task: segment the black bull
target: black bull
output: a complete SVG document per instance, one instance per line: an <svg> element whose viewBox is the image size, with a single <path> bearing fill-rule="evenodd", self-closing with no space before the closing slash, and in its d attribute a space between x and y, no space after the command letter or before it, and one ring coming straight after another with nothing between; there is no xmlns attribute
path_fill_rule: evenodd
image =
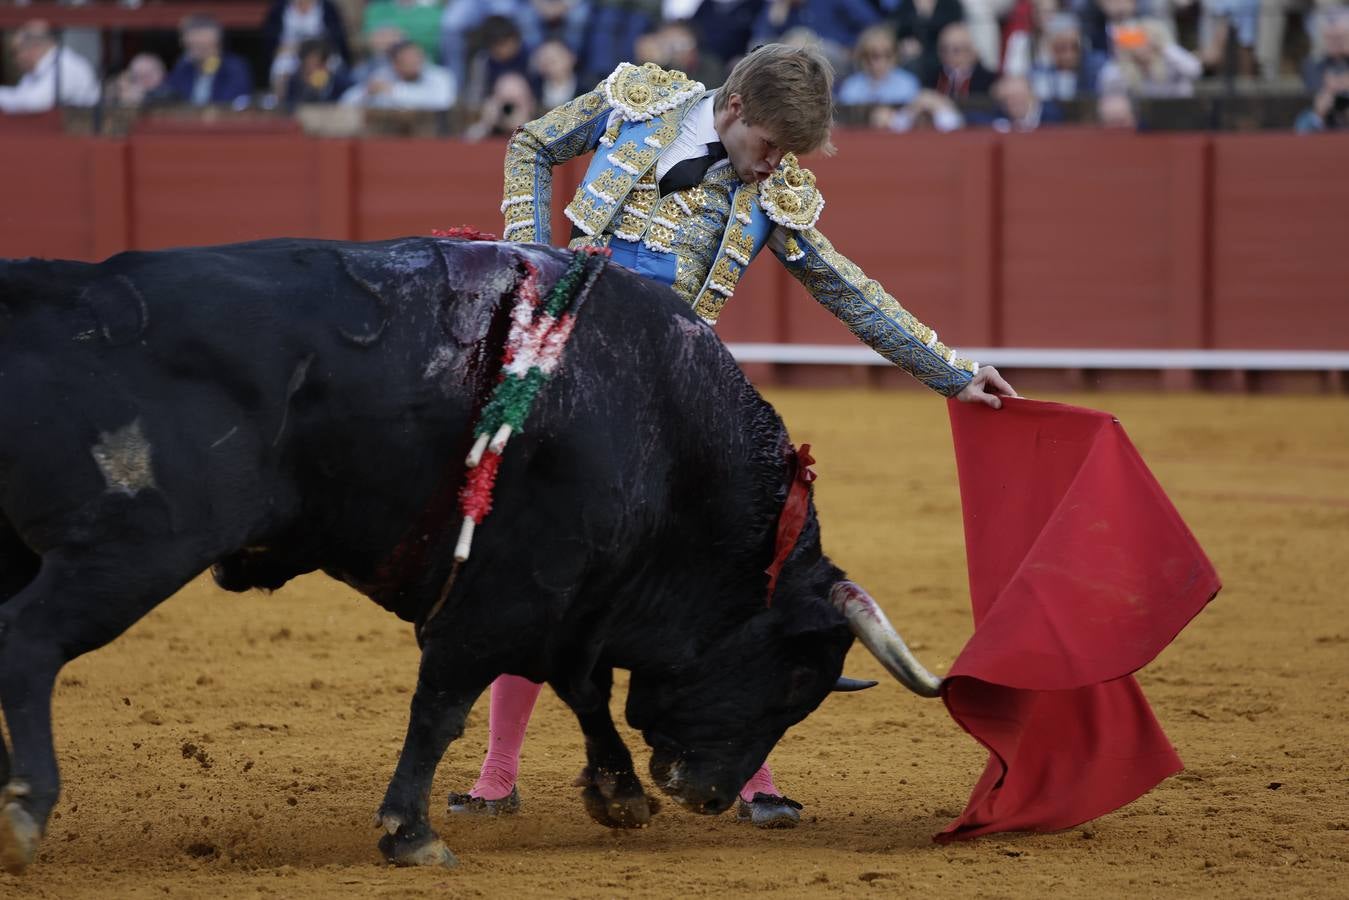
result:
<svg viewBox="0 0 1349 900"><path fill-rule="evenodd" d="M451 571L457 516L452 508L475 410L494 381L514 288L528 259L550 286L566 266L567 254L542 247L426 239L362 245L296 240L119 255L99 264L50 261L0 262L0 699L10 740L0 743L0 863L15 872L31 862L60 788L49 713L54 678L65 663L112 640L208 566L227 589L276 588L297 574L322 569L421 629L422 657L404 749L379 813L384 854L402 863L451 861L427 820L433 770L482 691L502 672L548 682L576 714L587 741L587 811L605 825L641 825L653 811L608 711L613 667L632 671L626 716L652 746L651 775L680 804L704 814L722 812L787 728L805 718L836 684L864 601L822 553L814 509L767 605L765 574L789 477L786 430L714 336L671 291L612 266L596 283L559 368L502 463L494 506L439 613L425 621ZM911 685L933 686L893 642L882 661Z"/></svg>

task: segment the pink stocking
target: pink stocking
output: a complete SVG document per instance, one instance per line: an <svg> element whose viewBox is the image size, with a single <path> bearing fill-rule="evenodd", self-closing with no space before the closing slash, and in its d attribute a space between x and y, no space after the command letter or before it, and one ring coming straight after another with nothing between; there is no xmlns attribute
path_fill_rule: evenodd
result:
<svg viewBox="0 0 1349 900"><path fill-rule="evenodd" d="M771 770L765 762L751 777L740 791L740 798L746 802L752 802L755 793L761 793L773 796L782 796L780 792L773 782Z"/></svg>
<svg viewBox="0 0 1349 900"><path fill-rule="evenodd" d="M492 683L490 695L489 747L477 781L470 792L471 796L489 800L497 800L508 796L514 788L518 770L520 754L530 715L542 686L519 676L502 675Z"/></svg>

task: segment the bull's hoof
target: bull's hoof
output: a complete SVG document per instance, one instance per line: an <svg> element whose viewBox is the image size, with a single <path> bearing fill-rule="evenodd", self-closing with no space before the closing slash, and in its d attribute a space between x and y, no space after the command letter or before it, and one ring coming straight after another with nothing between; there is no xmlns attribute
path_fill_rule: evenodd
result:
<svg viewBox="0 0 1349 900"><path fill-rule="evenodd" d="M10 874L21 874L36 858L41 835L41 830L30 814L16 801L7 801L0 809L0 867Z"/></svg>
<svg viewBox="0 0 1349 900"><path fill-rule="evenodd" d="M576 784L583 787L582 802L589 816L598 823L608 828L643 828L650 824L651 817L660 810L660 801L645 794L635 776L629 774L620 776L602 772L596 775L587 767L578 778Z"/></svg>
<svg viewBox="0 0 1349 900"><path fill-rule="evenodd" d="M407 826L399 815L382 812L377 818L376 824L387 832L379 840L379 848L387 861L399 866L441 867L451 868L457 865L457 859L429 826Z"/></svg>
<svg viewBox="0 0 1349 900"><path fill-rule="evenodd" d="M761 793L756 793L749 804L742 800L738 800L737 821L744 823L748 823L761 828L794 828L800 821L801 804L789 798Z"/></svg>

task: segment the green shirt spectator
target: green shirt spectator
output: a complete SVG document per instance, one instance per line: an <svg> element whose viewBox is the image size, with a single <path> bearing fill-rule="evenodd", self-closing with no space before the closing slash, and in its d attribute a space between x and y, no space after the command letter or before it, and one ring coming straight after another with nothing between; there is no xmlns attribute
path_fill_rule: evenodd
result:
<svg viewBox="0 0 1349 900"><path fill-rule="evenodd" d="M371 0L365 7L363 33L367 36L376 29L390 26L398 28L412 41L424 49L429 58L436 59L439 54L439 25L442 9L441 0Z"/></svg>

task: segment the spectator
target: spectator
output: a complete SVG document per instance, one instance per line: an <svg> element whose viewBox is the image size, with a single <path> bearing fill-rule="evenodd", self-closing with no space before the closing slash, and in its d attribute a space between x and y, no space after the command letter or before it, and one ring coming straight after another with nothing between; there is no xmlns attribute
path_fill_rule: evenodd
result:
<svg viewBox="0 0 1349 900"><path fill-rule="evenodd" d="M764 0L695 0L689 23L693 28L703 57L714 63L724 72L750 47L754 25L765 4ZM666 19L675 18L667 6Z"/></svg>
<svg viewBox="0 0 1349 900"><path fill-rule="evenodd" d="M59 48L46 21L32 20L17 28L11 38L11 45L21 76L17 85L0 87L0 111L7 113L38 113L50 110L57 106L92 106L98 103L100 95L99 80L89 62L68 48ZM57 96L58 85L60 93L59 102Z"/></svg>
<svg viewBox="0 0 1349 900"><path fill-rule="evenodd" d="M590 14L590 0L531 0L531 9L538 26L522 26L522 31L526 31L527 45L533 49L546 40L560 41L575 53L583 42ZM528 34L530 28L537 28L537 37Z"/></svg>
<svg viewBox="0 0 1349 900"><path fill-rule="evenodd" d="M1282 74L1284 41L1289 12L1297 12L1311 43L1310 58L1319 58L1323 51L1320 22L1324 15L1343 5L1343 0L1261 0L1260 20L1257 32L1257 45L1256 54L1262 77L1268 79L1278 78ZM1319 71L1314 81L1307 83L1308 91L1313 93L1320 87ZM1309 74L1304 69L1299 72L1305 77ZM1301 66L1305 59L1301 59L1296 62Z"/></svg>
<svg viewBox="0 0 1349 900"><path fill-rule="evenodd" d="M654 30L638 37L634 47L633 61L640 64L652 61L663 68L677 70L708 86L716 86L723 80L724 74L719 64L714 60L703 57L698 46L696 33L690 25L683 21L666 22Z"/></svg>
<svg viewBox="0 0 1349 900"><path fill-rule="evenodd" d="M986 121L996 131L1006 133L1035 131L1042 125L1062 123L1063 111L1052 101L1042 102L1036 95L1029 80L1020 76L1003 76L993 87L991 94L998 104L994 112ZM971 115L971 121L980 121Z"/></svg>
<svg viewBox="0 0 1349 900"><path fill-rule="evenodd" d="M391 67L387 72L376 71L364 82L351 87L340 100L343 104L385 109L416 110L447 110L455 104L456 87L452 74L446 69L427 61L424 51L414 42L405 40L390 50Z"/></svg>
<svg viewBox="0 0 1349 900"><path fill-rule="evenodd" d="M298 47L305 39L324 38L347 65L351 62L351 56L344 24L340 12L332 0L273 0L262 26L264 48L270 64L270 81L277 96L286 96L286 82L298 67Z"/></svg>
<svg viewBox="0 0 1349 900"><path fill-rule="evenodd" d="M1349 7L1340 7L1323 12L1316 17L1316 30L1321 46L1321 54L1309 57L1304 64L1302 75L1308 91L1312 93L1318 92L1323 87L1323 74L1329 68L1349 66Z"/></svg>
<svg viewBox="0 0 1349 900"><path fill-rule="evenodd" d="M939 68L938 49L938 35L950 24L964 20L964 10L959 0L901 0L895 15L895 26L899 44L899 57L901 64L920 77Z"/></svg>
<svg viewBox="0 0 1349 900"><path fill-rule="evenodd" d="M362 31L367 37L381 28L394 28L419 45L429 57L434 58L440 53L440 24L442 12L441 4L435 0L369 0L364 9Z"/></svg>
<svg viewBox="0 0 1349 900"><path fill-rule="evenodd" d="M1235 36L1237 61L1235 74L1251 77L1255 74L1255 49L1260 8L1260 0L1203 0L1199 34L1200 58L1206 69L1215 72L1225 72L1228 42Z"/></svg>
<svg viewBox="0 0 1349 900"><path fill-rule="evenodd" d="M549 110L573 99L582 91L575 68L576 54L561 40L551 37L538 47L531 56L530 65L533 75L533 94L537 98L540 112Z"/></svg>
<svg viewBox="0 0 1349 900"><path fill-rule="evenodd" d="M664 45L664 51L669 63L669 67L682 72L709 87L717 86L725 79L725 69L723 64L715 58L703 53L697 32L691 24L685 21L670 21L659 27L657 33Z"/></svg>
<svg viewBox="0 0 1349 900"><path fill-rule="evenodd" d="M184 19L180 31L183 53L171 71L165 83L164 93L167 98L197 106L228 103L238 107L247 106L252 92L252 79L247 63L237 56L223 52L221 28L214 18L204 15L191 15Z"/></svg>
<svg viewBox="0 0 1349 900"><path fill-rule="evenodd" d="M495 89L496 82L503 74L512 73L528 78L529 59L522 33L513 21L503 16L490 16L483 21L479 31L478 42L482 47L471 59L469 70L469 80L465 90L467 102L474 107L480 105Z"/></svg>
<svg viewBox="0 0 1349 900"><path fill-rule="evenodd" d="M287 108L292 109L299 104L336 103L352 87L353 82L341 58L335 54L323 39L308 39L301 43L298 51L299 69L288 81L285 99Z"/></svg>
<svg viewBox="0 0 1349 900"><path fill-rule="evenodd" d="M109 88L109 99L118 105L126 107L135 107L140 106L163 89L166 77L166 68L162 60L156 55L149 53L140 53L133 57L125 70L114 79Z"/></svg>
<svg viewBox="0 0 1349 900"><path fill-rule="evenodd" d="M818 48L837 70L847 70L852 50L863 30L882 21L880 11L868 0L768 0L751 30L751 46L778 41L786 31L799 27L809 28L819 39Z"/></svg>
<svg viewBox="0 0 1349 900"><path fill-rule="evenodd" d="M859 38L855 51L858 70L843 80L837 89L837 102L843 105L854 106L881 105L895 107L903 106L915 99L921 87L916 76L899 66L897 41L891 28L883 23L866 29Z"/></svg>
<svg viewBox="0 0 1349 900"><path fill-rule="evenodd" d="M478 33L484 20L490 16L501 16L518 22L527 20L531 8L528 0L447 0L440 21L440 32L441 62L449 69L457 84L467 84L469 77L469 64L472 49L471 38Z"/></svg>
<svg viewBox="0 0 1349 900"><path fill-rule="evenodd" d="M1089 50L1109 55L1113 54L1113 36L1115 29L1122 25L1130 24L1140 17L1157 19L1163 22L1169 34L1175 35L1174 7L1192 6L1195 0L1074 0L1074 7L1079 15Z"/></svg>
<svg viewBox="0 0 1349 900"><path fill-rule="evenodd" d="M1131 97L1172 98L1193 96L1195 80L1202 74L1202 64L1198 58L1174 42L1163 24L1154 18L1120 26L1114 31L1115 56L1101 71L1098 88L1101 93L1128 93Z"/></svg>
<svg viewBox="0 0 1349 900"><path fill-rule="evenodd" d="M592 85L604 78L621 62L633 59L635 44L639 36L655 30L661 21L661 0L592 0L590 17L582 44L578 48L578 70L584 84Z"/></svg>
<svg viewBox="0 0 1349 900"><path fill-rule="evenodd" d="M1295 123L1295 132L1302 134L1349 129L1349 64L1340 63L1324 67L1322 74L1322 83L1314 98L1312 107L1302 112Z"/></svg>
<svg viewBox="0 0 1349 900"><path fill-rule="evenodd" d="M880 107L873 110L872 125L902 133L925 130L948 132L964 128L964 117L950 98L937 92L925 89L920 92L913 102L898 110Z"/></svg>
<svg viewBox="0 0 1349 900"><path fill-rule="evenodd" d="M968 28L962 23L957 22L946 26L940 34L938 41L938 65L927 72L923 80L924 87L954 99L987 96L996 78L995 74L984 66L977 57Z"/></svg>
<svg viewBox="0 0 1349 900"><path fill-rule="evenodd" d="M505 72L494 82L493 89L481 106L479 118L465 131L465 140L474 141L490 136L509 136L517 128L534 118L536 110L536 99L526 78L515 72Z"/></svg>
<svg viewBox="0 0 1349 900"><path fill-rule="evenodd" d="M1101 127L1109 129L1119 129L1138 130L1139 123L1135 113L1132 101L1127 94L1119 93L1100 94L1097 103L1097 118Z"/></svg>
<svg viewBox="0 0 1349 900"><path fill-rule="evenodd" d="M381 26L368 33L365 37L365 57L353 67L350 73L353 84L367 82L379 72L391 78L392 63L390 57L391 50L408 39L406 35L401 29L394 26Z"/></svg>
<svg viewBox="0 0 1349 900"><path fill-rule="evenodd" d="M1027 75L1037 96L1042 100L1070 101L1081 95L1095 93L1100 72L1106 61L1103 54L1086 51L1077 19L1070 14L1057 14L1048 19L1042 29L1043 34L1033 59L1028 41L1016 40L1027 33L1019 32L1009 41L1004 75Z"/></svg>
<svg viewBox="0 0 1349 900"><path fill-rule="evenodd" d="M1015 0L961 0L965 22L970 29L971 37L981 62L986 68L996 72L1001 68L1004 42L1002 22L1016 5ZM1052 5L1057 6L1054 0L1048 0Z"/></svg>

